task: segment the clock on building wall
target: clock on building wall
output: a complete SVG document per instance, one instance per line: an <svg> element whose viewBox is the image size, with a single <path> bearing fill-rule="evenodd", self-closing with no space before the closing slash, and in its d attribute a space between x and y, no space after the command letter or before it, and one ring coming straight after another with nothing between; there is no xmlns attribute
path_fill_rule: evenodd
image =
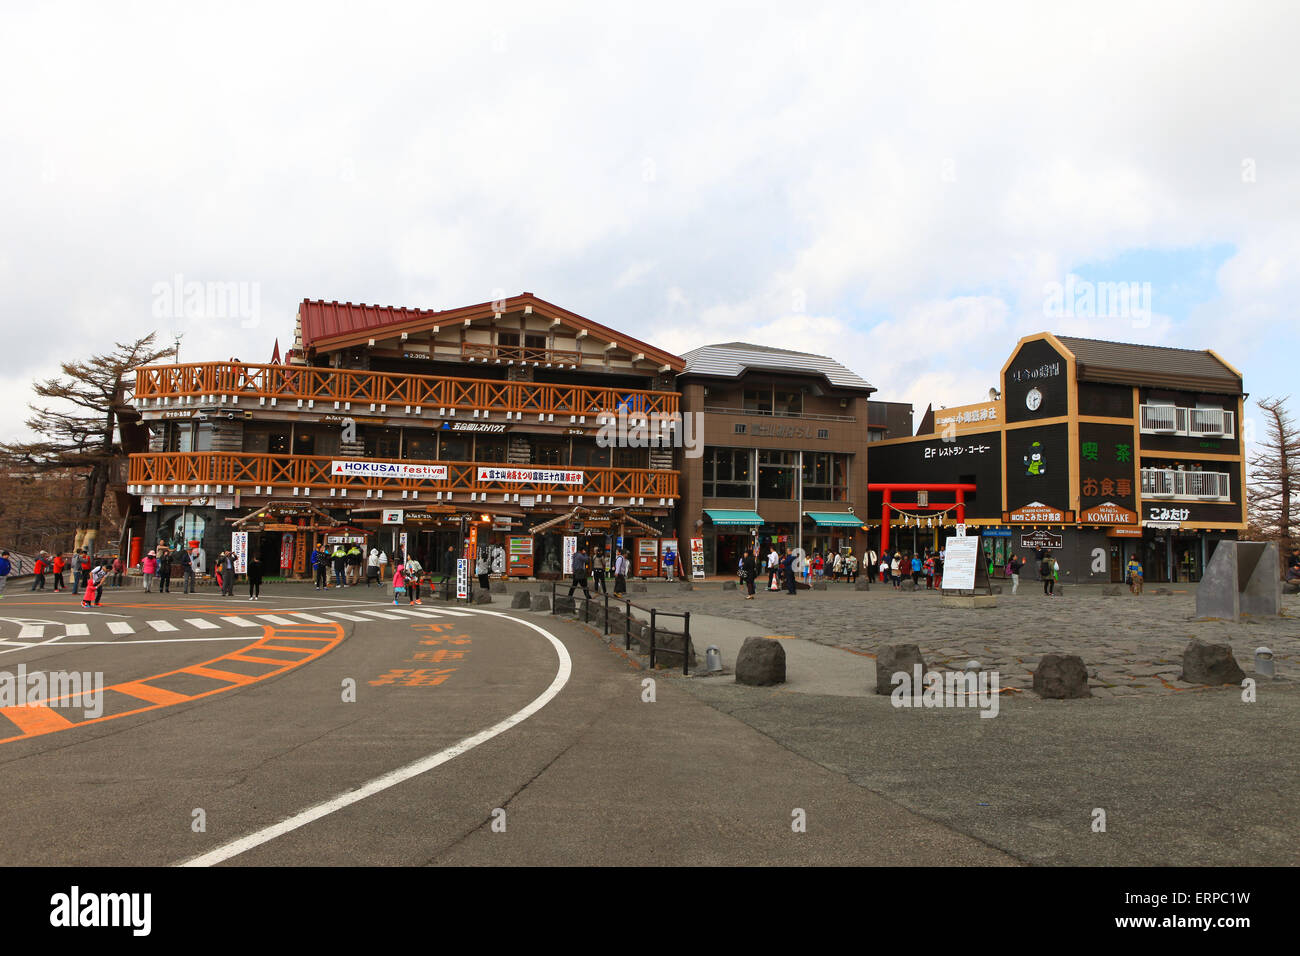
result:
<svg viewBox="0 0 1300 956"><path fill-rule="evenodd" d="M1043 400L1043 393L1036 387L1029 390L1026 394L1025 400L1026 406L1030 411L1037 411L1041 405Z"/></svg>

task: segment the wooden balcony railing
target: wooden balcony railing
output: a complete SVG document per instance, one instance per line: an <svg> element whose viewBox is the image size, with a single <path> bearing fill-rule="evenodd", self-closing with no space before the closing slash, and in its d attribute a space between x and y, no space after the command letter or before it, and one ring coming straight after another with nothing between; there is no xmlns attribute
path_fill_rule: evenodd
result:
<svg viewBox="0 0 1300 956"><path fill-rule="evenodd" d="M365 462L446 466L445 479L332 474L333 457L291 456L233 452L198 452L194 453L151 453L130 455L128 487L135 494L222 493L232 489L268 495L302 494L304 488L328 497L330 489L352 493L379 490L400 500L401 492L420 492L422 502L433 500L435 492L490 494L489 501L504 493L599 496L618 499L622 505L631 497L657 506L662 498L667 504L678 497L678 471L577 466L507 466L500 463L408 461L366 458ZM479 481L479 467L575 472L582 473L582 482L534 481Z"/></svg>
<svg viewBox="0 0 1300 956"><path fill-rule="evenodd" d="M578 366L582 364L583 354L579 351L544 348L464 342L462 346L462 357L470 361L497 362L514 362L525 364Z"/></svg>
<svg viewBox="0 0 1300 956"><path fill-rule="evenodd" d="M384 373L300 366L230 363L226 362L142 367L136 371L135 401L183 400L266 400L340 403L340 407L360 404L428 410L446 408L522 414L571 415L616 414L621 406L638 413L671 415L678 411L680 395L676 392Z"/></svg>

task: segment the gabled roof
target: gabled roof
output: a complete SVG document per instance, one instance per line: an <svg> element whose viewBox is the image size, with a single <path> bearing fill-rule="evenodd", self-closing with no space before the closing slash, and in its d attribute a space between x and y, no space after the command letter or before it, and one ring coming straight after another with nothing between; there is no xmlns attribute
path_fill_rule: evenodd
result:
<svg viewBox="0 0 1300 956"><path fill-rule="evenodd" d="M1241 375L1212 351L1183 349L1062 336L1056 336L1057 340L1075 355L1076 361L1076 376L1078 380L1172 389L1235 394L1241 394L1243 390Z"/></svg>
<svg viewBox="0 0 1300 956"><path fill-rule="evenodd" d="M569 311L526 292L516 296L442 311L310 300L303 300L299 310L302 340L305 349L327 350L365 344L372 338L385 338L400 334L426 330L436 326L449 326L469 320L492 318L495 314L517 312L531 306L533 313L561 321L564 325L577 330L584 330L603 341L612 342L633 354L644 353L646 359L679 372L683 366L682 358Z"/></svg>
<svg viewBox="0 0 1300 956"><path fill-rule="evenodd" d="M824 356L740 342L704 346L684 353L685 367L683 374L727 378L738 378L747 371L769 371L823 376L833 387L875 391L874 387L834 359Z"/></svg>

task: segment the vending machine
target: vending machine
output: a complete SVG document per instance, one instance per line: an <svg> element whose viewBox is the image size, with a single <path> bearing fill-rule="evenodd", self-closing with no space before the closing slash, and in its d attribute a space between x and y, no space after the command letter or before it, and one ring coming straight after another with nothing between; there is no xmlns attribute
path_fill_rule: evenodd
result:
<svg viewBox="0 0 1300 956"><path fill-rule="evenodd" d="M533 574L534 557L533 552L533 540L531 536L509 536L508 541L508 574L513 577L527 577Z"/></svg>
<svg viewBox="0 0 1300 956"><path fill-rule="evenodd" d="M634 572L638 577L656 577L660 573L659 566L659 540L654 538L641 538L636 540L635 563Z"/></svg>

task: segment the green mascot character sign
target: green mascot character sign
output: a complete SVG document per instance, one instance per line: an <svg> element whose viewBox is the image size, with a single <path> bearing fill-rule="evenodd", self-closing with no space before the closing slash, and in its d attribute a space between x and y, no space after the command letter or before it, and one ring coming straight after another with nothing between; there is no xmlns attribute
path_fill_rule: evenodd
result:
<svg viewBox="0 0 1300 956"><path fill-rule="evenodd" d="M1039 476L1046 473L1046 462L1040 442L1034 441L1030 446L1028 454L1024 456L1024 462L1026 469L1026 474L1030 476Z"/></svg>

